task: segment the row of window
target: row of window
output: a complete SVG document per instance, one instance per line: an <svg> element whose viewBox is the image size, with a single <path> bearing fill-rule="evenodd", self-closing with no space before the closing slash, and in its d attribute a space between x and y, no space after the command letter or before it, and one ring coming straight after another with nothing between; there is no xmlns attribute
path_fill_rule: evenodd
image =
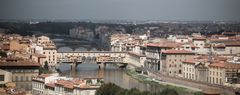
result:
<svg viewBox="0 0 240 95"><path fill-rule="evenodd" d="M184 71L183 76L185 78L190 79L194 79L194 74L189 73L185 73Z"/></svg>
<svg viewBox="0 0 240 95"><path fill-rule="evenodd" d="M8 70L9 72L16 73L38 73L38 70Z"/></svg>
<svg viewBox="0 0 240 95"><path fill-rule="evenodd" d="M43 54L46 54L46 52L43 52ZM48 54L51 54L51 52L48 52ZM52 52L52 54L55 54L55 52Z"/></svg>
<svg viewBox="0 0 240 95"><path fill-rule="evenodd" d="M13 81L17 82L30 81L31 81L34 76L28 77L30 76L15 76L14 78L13 76Z"/></svg>
<svg viewBox="0 0 240 95"><path fill-rule="evenodd" d="M222 84L222 79L221 78L209 77L208 82L209 82L213 84Z"/></svg>
<svg viewBox="0 0 240 95"><path fill-rule="evenodd" d="M169 67L177 67L177 64L169 64ZM180 63L178 67L182 67L182 65Z"/></svg>
<svg viewBox="0 0 240 95"><path fill-rule="evenodd" d="M222 79L221 78L209 77L208 76L207 80L209 83L216 84L222 84ZM194 74L188 73L183 72L183 77L185 78L194 80ZM197 76L196 75L196 77L197 77Z"/></svg>
<svg viewBox="0 0 240 95"><path fill-rule="evenodd" d="M35 82L33 82L32 86L34 87L32 88L45 89L44 87L45 87L43 83Z"/></svg>
<svg viewBox="0 0 240 95"><path fill-rule="evenodd" d="M222 73L219 72L209 71L209 75L213 75L214 77L215 73L217 77L218 76L222 77Z"/></svg>
<svg viewBox="0 0 240 95"><path fill-rule="evenodd" d="M186 72L190 71L188 72L194 72L195 69L194 68L190 68L186 67L186 69L184 66L184 71L188 71Z"/></svg>

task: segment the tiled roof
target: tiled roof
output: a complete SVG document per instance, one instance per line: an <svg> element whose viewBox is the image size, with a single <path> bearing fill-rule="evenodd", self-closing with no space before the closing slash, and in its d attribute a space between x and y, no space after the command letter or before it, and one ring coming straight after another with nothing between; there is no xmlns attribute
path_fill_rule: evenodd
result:
<svg viewBox="0 0 240 95"><path fill-rule="evenodd" d="M217 45L213 45L214 48L225 48L225 45L223 44L219 44Z"/></svg>
<svg viewBox="0 0 240 95"><path fill-rule="evenodd" d="M240 46L240 42L238 41L232 41L230 42L225 42L224 44L227 46Z"/></svg>
<svg viewBox="0 0 240 95"><path fill-rule="evenodd" d="M182 61L184 63L195 64L196 60L194 59L190 59Z"/></svg>
<svg viewBox="0 0 240 95"><path fill-rule="evenodd" d="M46 56L41 54L35 54L31 55L34 56L42 58L46 58Z"/></svg>
<svg viewBox="0 0 240 95"><path fill-rule="evenodd" d="M193 40L206 40L206 37L193 37Z"/></svg>
<svg viewBox="0 0 240 95"><path fill-rule="evenodd" d="M57 82L55 84L61 85L65 88L73 89L74 87L74 83L69 80L57 80Z"/></svg>
<svg viewBox="0 0 240 95"><path fill-rule="evenodd" d="M185 50L166 50L164 51L163 52L163 53L168 54L195 54L193 52Z"/></svg>
<svg viewBox="0 0 240 95"><path fill-rule="evenodd" d="M164 42L162 43L149 43L144 45L147 46L158 47L169 48L180 47L182 46L178 43L173 43L171 42L167 43L169 42Z"/></svg>
<svg viewBox="0 0 240 95"><path fill-rule="evenodd" d="M39 77L44 78L51 76L50 74L43 74L39 75Z"/></svg>
<svg viewBox="0 0 240 95"><path fill-rule="evenodd" d="M35 62L29 61L21 61L19 62L0 62L0 66L5 66L12 67L10 66L19 67L25 67L28 66L26 67L35 66L37 67L41 65L40 64Z"/></svg>
<svg viewBox="0 0 240 95"><path fill-rule="evenodd" d="M208 66L211 67L217 67L229 69L240 69L240 64L231 63L221 62L216 62L218 63L213 63Z"/></svg>
<svg viewBox="0 0 240 95"><path fill-rule="evenodd" d="M53 83L47 83L46 86L49 87L54 88L55 86L55 84Z"/></svg>

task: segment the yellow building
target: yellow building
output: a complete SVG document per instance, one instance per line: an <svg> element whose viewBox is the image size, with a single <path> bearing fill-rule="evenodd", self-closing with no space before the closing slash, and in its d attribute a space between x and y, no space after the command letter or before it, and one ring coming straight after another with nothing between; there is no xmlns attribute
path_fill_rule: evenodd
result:
<svg viewBox="0 0 240 95"><path fill-rule="evenodd" d="M161 64L163 69L162 70L163 73L168 75L173 76L182 77L182 61L189 59L192 59L193 58L195 54L192 52L184 50L166 50L162 52L162 54L161 58L162 64Z"/></svg>
<svg viewBox="0 0 240 95"><path fill-rule="evenodd" d="M3 59L4 58L0 59L0 69L3 69L4 70L12 73L12 82L16 83L17 88L25 88L26 90L30 90L31 88L31 79L39 74L39 70L40 64L32 61L16 58L7 58Z"/></svg>
<svg viewBox="0 0 240 95"><path fill-rule="evenodd" d="M41 66L44 66L46 60L46 56L41 54L32 54L31 57L32 60L36 62L41 64Z"/></svg>
<svg viewBox="0 0 240 95"><path fill-rule="evenodd" d="M206 60L205 59L195 58L193 59L189 59L182 61L183 74L183 78L197 81L206 82L207 82L208 74L208 69L207 64L208 64Z"/></svg>
<svg viewBox="0 0 240 95"><path fill-rule="evenodd" d="M212 84L228 85L232 85L234 84L236 86L240 87L240 64L234 63L229 63L222 61L218 61L220 62L216 62L209 65L209 75L208 82Z"/></svg>
<svg viewBox="0 0 240 95"><path fill-rule="evenodd" d="M4 70L0 69L0 85L7 84L5 83L12 82L12 73Z"/></svg>
<svg viewBox="0 0 240 95"><path fill-rule="evenodd" d="M27 44L22 44L17 40L11 40L9 44L11 52L12 51L18 51L27 52L29 48Z"/></svg>
<svg viewBox="0 0 240 95"><path fill-rule="evenodd" d="M49 66L52 67L56 65L57 63L57 51L55 47L44 47L43 50L43 54L46 58L45 62L46 61L47 61Z"/></svg>

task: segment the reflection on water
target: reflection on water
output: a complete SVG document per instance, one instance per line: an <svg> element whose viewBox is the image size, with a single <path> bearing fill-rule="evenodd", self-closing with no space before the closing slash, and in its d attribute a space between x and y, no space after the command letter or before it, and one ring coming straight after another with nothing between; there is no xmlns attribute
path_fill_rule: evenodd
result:
<svg viewBox="0 0 240 95"><path fill-rule="evenodd" d="M91 77L103 77L105 83L110 82L114 83L119 86L126 89L135 88L139 89L143 91L147 90L150 91L159 91L160 89L161 88L151 85L142 83L131 77L125 74L123 69L120 69L115 66L116 65L108 64L106 65L105 69L100 69L98 68L98 64L80 64L78 65L76 73L73 76L71 73L70 69L71 69L70 65L62 63L61 63L59 67L60 71L61 71L63 76L80 77L80 78Z"/></svg>

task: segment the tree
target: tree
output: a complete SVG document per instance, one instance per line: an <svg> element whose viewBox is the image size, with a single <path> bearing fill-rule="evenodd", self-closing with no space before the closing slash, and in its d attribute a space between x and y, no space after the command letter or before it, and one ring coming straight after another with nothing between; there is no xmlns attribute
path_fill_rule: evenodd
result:
<svg viewBox="0 0 240 95"><path fill-rule="evenodd" d="M177 93L178 92L173 89L165 88L167 89L165 89L158 94L159 95L180 95Z"/></svg>
<svg viewBox="0 0 240 95"><path fill-rule="evenodd" d="M104 84L98 89L97 90L95 94L96 95L178 95L177 91L176 91L173 89L164 89L163 91L155 93L149 91L145 91L143 92L135 88L129 89L131 90L125 89L124 89L112 83L106 83L108 84Z"/></svg>
<svg viewBox="0 0 240 95"><path fill-rule="evenodd" d="M0 56L3 57L7 57L7 53L2 51L0 51Z"/></svg>
<svg viewBox="0 0 240 95"><path fill-rule="evenodd" d="M44 69L48 70L49 69L48 62L46 60L44 64Z"/></svg>

